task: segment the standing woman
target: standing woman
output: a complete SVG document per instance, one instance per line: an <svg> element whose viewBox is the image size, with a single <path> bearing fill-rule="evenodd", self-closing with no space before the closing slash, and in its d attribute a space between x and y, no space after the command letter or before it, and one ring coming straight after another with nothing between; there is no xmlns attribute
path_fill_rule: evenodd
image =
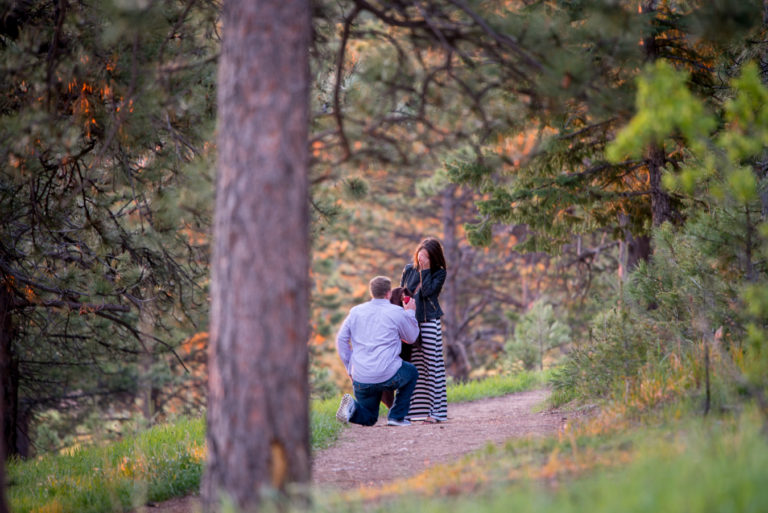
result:
<svg viewBox="0 0 768 513"><path fill-rule="evenodd" d="M425 238L414 252L413 262L405 266L401 280L401 286L408 289L416 302L416 317L419 322L422 344L413 348L411 361L418 369L419 377L412 397L408 416L409 420L422 420L433 423L447 420L447 404L445 366L443 352L441 320L443 314L438 300L446 275L446 264L441 244L436 238Z"/></svg>

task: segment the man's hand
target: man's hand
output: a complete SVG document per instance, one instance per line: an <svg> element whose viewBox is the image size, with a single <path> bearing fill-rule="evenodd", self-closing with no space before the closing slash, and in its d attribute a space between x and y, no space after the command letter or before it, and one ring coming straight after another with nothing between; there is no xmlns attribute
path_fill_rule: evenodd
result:
<svg viewBox="0 0 768 513"><path fill-rule="evenodd" d="M411 310L415 311L416 309L416 301L412 299L412 300L408 302L404 305L404 309L407 310Z"/></svg>

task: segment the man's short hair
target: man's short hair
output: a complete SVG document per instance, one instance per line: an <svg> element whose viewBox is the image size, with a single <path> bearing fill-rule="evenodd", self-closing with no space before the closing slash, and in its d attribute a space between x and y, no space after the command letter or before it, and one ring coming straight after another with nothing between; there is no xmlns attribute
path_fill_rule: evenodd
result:
<svg viewBox="0 0 768 513"><path fill-rule="evenodd" d="M378 276L369 281L369 286L370 292L372 297L377 299L386 298L386 294L391 290L391 280L384 276Z"/></svg>

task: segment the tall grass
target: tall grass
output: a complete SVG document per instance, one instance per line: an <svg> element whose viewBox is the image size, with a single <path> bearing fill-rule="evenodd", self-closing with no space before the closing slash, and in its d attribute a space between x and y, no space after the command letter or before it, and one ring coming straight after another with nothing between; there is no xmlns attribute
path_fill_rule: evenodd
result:
<svg viewBox="0 0 768 513"><path fill-rule="evenodd" d="M8 494L12 510L16 512L76 512L89 513L119 511L140 505L147 501L161 501L199 487L204 451L204 421L199 419L181 421L175 424L156 427L137 436L103 446L93 446L72 450L69 454L49 455L25 462L11 462L8 467L9 482Z"/></svg>
<svg viewBox="0 0 768 513"><path fill-rule="evenodd" d="M335 419L335 414L339 404L339 398L328 398L330 399L312 401L310 415L311 441L311 445L313 449L321 449L330 446L338 437L344 426Z"/></svg>
<svg viewBox="0 0 768 513"><path fill-rule="evenodd" d="M137 507L149 501L157 502L184 495L199 489L205 454L205 427L203 418L154 427L137 436L106 445L85 447L73 450L66 454L48 454L33 460L10 462L8 466L9 484L8 493L12 511L19 513L100 513L122 511ZM328 447L338 436L343 427L334 419L339 400L312 401L310 416L312 449Z"/></svg>
<svg viewBox="0 0 768 513"><path fill-rule="evenodd" d="M544 385L548 378L548 372L524 371L516 374L495 376L481 380L451 384L447 389L447 398L449 403L465 402L488 397L495 397L528 390Z"/></svg>

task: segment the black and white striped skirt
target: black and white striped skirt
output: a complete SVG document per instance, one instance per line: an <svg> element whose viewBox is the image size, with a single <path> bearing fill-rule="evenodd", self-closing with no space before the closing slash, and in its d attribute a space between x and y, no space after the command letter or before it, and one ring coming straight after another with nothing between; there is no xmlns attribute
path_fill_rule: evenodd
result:
<svg viewBox="0 0 768 513"><path fill-rule="evenodd" d="M411 400L408 418L412 420L424 419L428 416L441 421L447 420L447 404L445 367L443 349L441 323L440 319L434 319L420 324L422 342L420 347L413 348L411 361L418 369L418 380Z"/></svg>

